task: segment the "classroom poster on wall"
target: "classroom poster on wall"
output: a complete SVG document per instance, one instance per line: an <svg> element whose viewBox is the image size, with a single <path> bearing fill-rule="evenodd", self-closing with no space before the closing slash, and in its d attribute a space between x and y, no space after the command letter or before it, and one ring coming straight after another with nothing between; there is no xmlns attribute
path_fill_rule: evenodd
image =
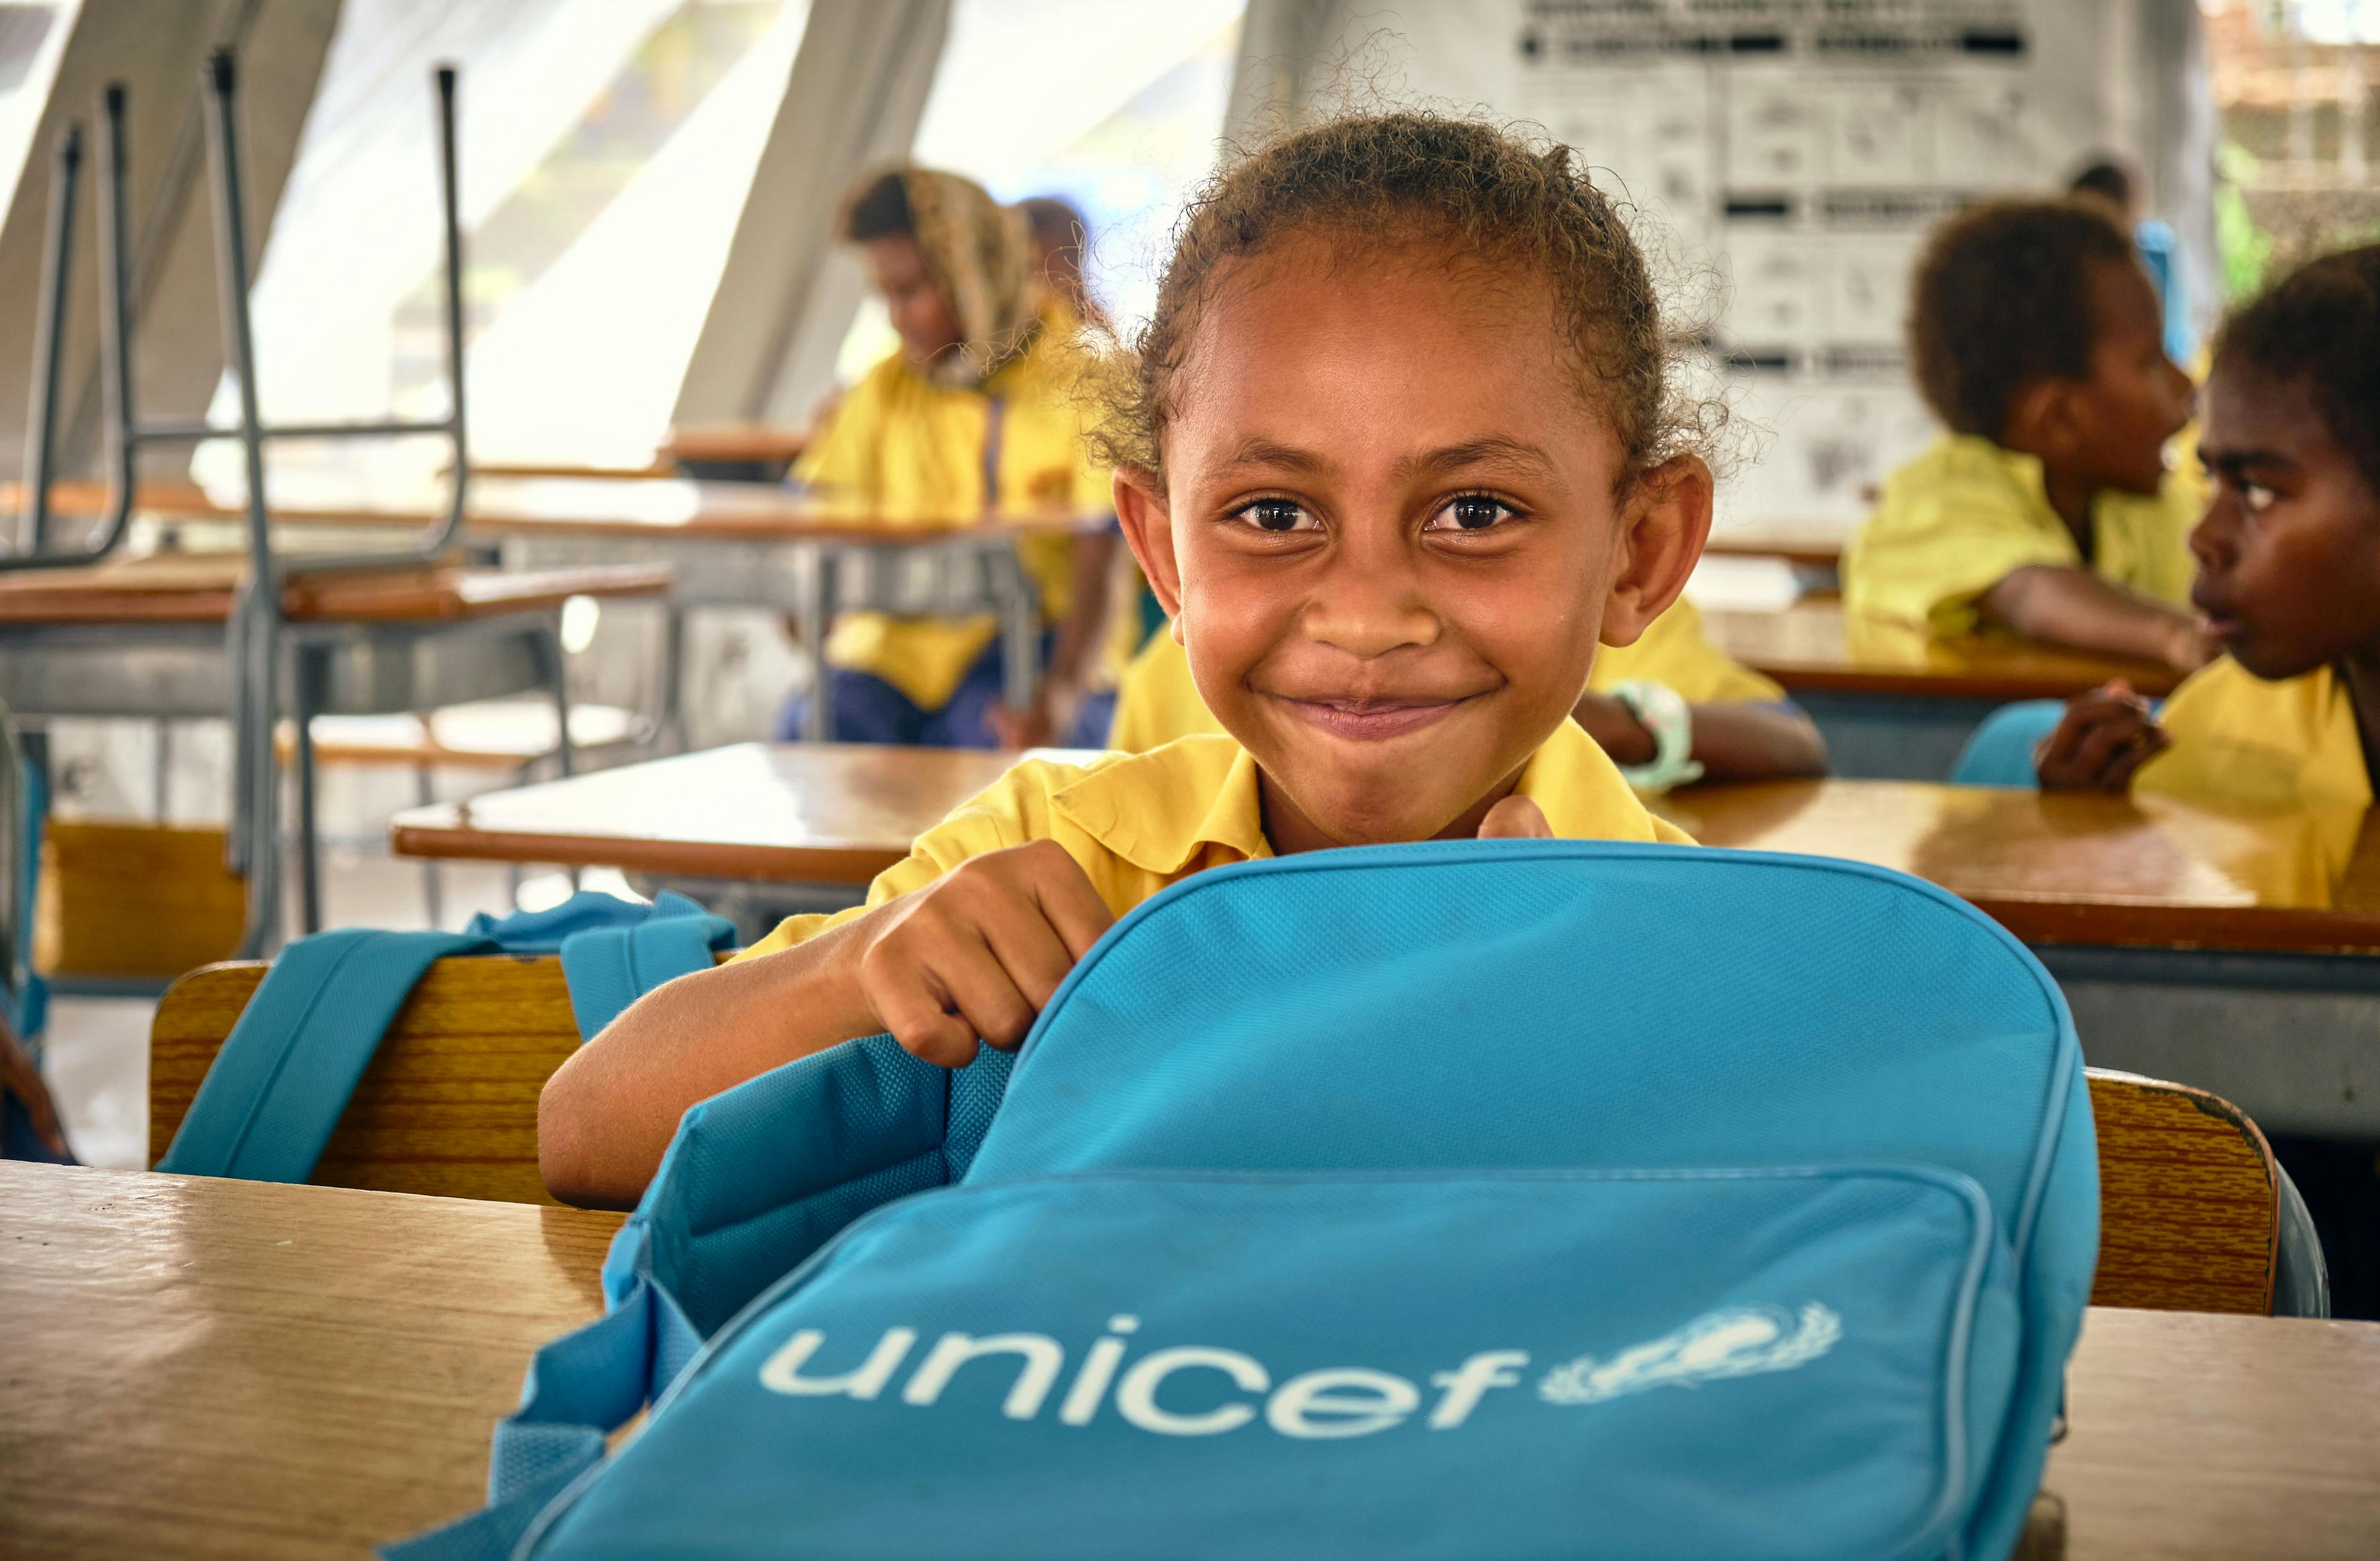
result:
<svg viewBox="0 0 2380 1561"><path fill-rule="evenodd" d="M1506 0L1504 59L1451 74L1442 62L1419 68L1456 88L1505 88L1496 106L1536 121L1583 153L1611 189L1638 206L1684 297L1686 317L1706 323L1713 366L1761 455L1723 494L1721 526L1844 534L1865 512L1876 482L1933 437L1936 426L1909 384L1902 339L1908 281L1925 232L1944 215L1979 198L2052 191L2089 155L2118 143L2126 71L2112 7L2027 0Z"/></svg>

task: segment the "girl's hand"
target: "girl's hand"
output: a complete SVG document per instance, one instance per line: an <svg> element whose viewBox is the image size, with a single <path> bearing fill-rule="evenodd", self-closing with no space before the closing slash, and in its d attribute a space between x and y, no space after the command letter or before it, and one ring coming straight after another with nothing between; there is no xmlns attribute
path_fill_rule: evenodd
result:
<svg viewBox="0 0 2380 1561"><path fill-rule="evenodd" d="M2035 749L2034 760L2039 784L2045 789L2091 789L2117 793L2126 791L2140 766L2171 746L2171 737L2155 722L2145 701L2122 681L2114 681L2070 702L2058 728Z"/></svg>
<svg viewBox="0 0 2380 1561"><path fill-rule="evenodd" d="M920 1059L953 1069L974 1060L978 1038L1002 1050L1016 1047L1072 968L1114 920L1078 863L1053 841L1042 840L971 858L926 887L890 902L867 921L865 935L854 939L848 950L859 994L877 1024Z"/></svg>
<svg viewBox="0 0 2380 1561"><path fill-rule="evenodd" d="M1493 806L1483 819L1477 833L1477 838L1553 838L1553 833L1540 807L1529 798L1514 795L1506 798Z"/></svg>
<svg viewBox="0 0 2380 1561"><path fill-rule="evenodd" d="M2196 672L2222 654L2222 644L2201 629L2194 618L2184 617L2176 623L2166 637L2162 658L2173 669L2185 675Z"/></svg>

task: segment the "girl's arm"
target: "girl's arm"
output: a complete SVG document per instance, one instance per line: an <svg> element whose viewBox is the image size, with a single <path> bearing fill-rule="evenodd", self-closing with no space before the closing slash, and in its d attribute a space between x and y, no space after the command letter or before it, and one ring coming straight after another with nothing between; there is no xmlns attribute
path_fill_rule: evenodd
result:
<svg viewBox="0 0 2380 1561"><path fill-rule="evenodd" d="M1986 615L2032 638L2078 649L2161 663L2185 673L2198 670L2220 652L2199 629L2192 615L2103 579L2080 567L2032 564L2010 571L1982 596L1979 604Z"/></svg>
<svg viewBox="0 0 2380 1561"><path fill-rule="evenodd" d="M779 953L730 963L674 980L644 994L563 1065L546 1082L539 1103L539 1168L549 1190L563 1201L592 1207L632 1208L655 1170L686 1107L759 1074L875 1030L860 996L851 958L864 916Z"/></svg>
<svg viewBox="0 0 2380 1561"><path fill-rule="evenodd" d="M1779 705L1734 701L1693 705L1693 758L1704 765L1706 780L1745 781L1825 776L1829 771L1828 750L1813 720L1798 710Z"/></svg>
<svg viewBox="0 0 2380 1561"><path fill-rule="evenodd" d="M540 1166L549 1190L565 1201L602 1207L632 1207L657 1168L686 1108L758 1075L854 1038L889 1031L907 1051L940 1066L956 1068L974 1059L978 1037L1002 1048L1015 1046L1073 965L1113 920L1080 866L1057 844L1042 840L971 858L933 882L781 951L682 977L645 994L565 1062L546 1083L539 1105Z"/></svg>
<svg viewBox="0 0 2380 1561"><path fill-rule="evenodd" d="M1742 781L1825 775L1828 767L1827 747L1812 721L1801 713L1767 704L1725 701L1693 704L1693 759L1704 765L1706 780ZM1609 695L1590 691L1582 697L1573 715L1617 764L1648 764L1656 756L1656 739L1624 703Z"/></svg>

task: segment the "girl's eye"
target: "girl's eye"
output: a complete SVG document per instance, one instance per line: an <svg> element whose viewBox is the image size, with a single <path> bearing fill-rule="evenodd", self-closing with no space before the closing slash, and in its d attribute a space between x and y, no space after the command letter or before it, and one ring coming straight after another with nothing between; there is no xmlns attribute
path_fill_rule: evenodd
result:
<svg viewBox="0 0 2380 1561"><path fill-rule="evenodd" d="M1431 516L1423 528L1425 531L1477 531L1492 528L1518 515L1512 507L1488 495L1475 494L1458 495Z"/></svg>
<svg viewBox="0 0 2380 1561"><path fill-rule="evenodd" d="M1257 529L1267 532L1282 533L1319 529L1319 521L1308 509L1294 501L1282 498L1267 498L1257 500L1233 512L1233 518L1243 520Z"/></svg>

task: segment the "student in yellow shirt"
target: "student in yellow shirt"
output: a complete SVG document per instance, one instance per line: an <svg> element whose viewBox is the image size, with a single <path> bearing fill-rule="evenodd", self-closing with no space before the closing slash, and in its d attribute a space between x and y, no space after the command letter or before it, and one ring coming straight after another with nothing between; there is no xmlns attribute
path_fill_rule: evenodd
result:
<svg viewBox="0 0 2380 1561"><path fill-rule="evenodd" d="M739 959L650 992L554 1074L540 1103L540 1159L548 1186L572 1201L626 1203L648 1181L685 1107L762 1071L856 1037L886 1031L925 1060L963 1067L983 1042L1014 1047L1065 974L1118 915L1185 875L1220 864L1327 848L1489 834L1686 842L1645 811L1609 760L1571 719L1601 641L1628 644L1677 599L1708 530L1712 489L1694 408L1677 406L1659 302L1630 230L1567 149L1461 119L1393 113L1334 119L1272 142L1230 164L1189 209L1135 357L1115 385L1115 500L1134 555L1183 631L1191 669L1225 731L1080 766L1029 760L927 834L872 885L864 909L791 919Z"/></svg>
<svg viewBox="0 0 2380 1561"><path fill-rule="evenodd" d="M842 397L793 470L808 491L866 506L873 521L892 526L972 517L990 506L1106 509L1110 477L1084 454L1077 320L1045 285L1023 213L1001 205L970 180L931 170L906 166L863 179L847 197L840 231L861 251L902 345ZM1002 703L1002 665L995 621L988 613L954 622L854 612L837 619L826 644L831 728L839 740L971 747L1026 746L1065 731L1101 648L1116 544L1113 534L1029 538L1018 549L1052 628L1038 709L1013 713ZM801 735L808 697L796 697L780 716L780 737Z"/></svg>
<svg viewBox="0 0 2380 1561"><path fill-rule="evenodd" d="M2199 454L2215 482L2204 516L2190 537L2200 568L2192 597L2206 629L2228 653L2183 683L2157 715L2119 684L2074 701L2035 759L2042 786L2139 790L2265 804L2373 803L2371 756L2380 749L2380 247L2368 247L2313 261L2240 312L2218 338Z"/></svg>
<svg viewBox="0 0 2380 1561"><path fill-rule="evenodd" d="M1588 686L1572 714L1640 792L1658 792L1700 779L1747 780L1825 774L1828 762L1822 736L1779 685L1731 660L1704 635L1699 609L1682 596L1628 646L1603 648L1595 657ZM1189 733L1222 731L1198 693L1180 641L1171 631L1156 633L1125 670L1108 747L1132 752L1146 751Z"/></svg>
<svg viewBox="0 0 2380 1561"><path fill-rule="evenodd" d="M2164 447L2190 419L2190 380L2165 356L2159 300L2131 243L2098 201L1986 203L1951 219L1934 235L1915 274L1910 329L1912 365L1924 397L1950 432L1885 482L1878 506L1847 548L1842 571L1848 610L1923 624L1941 637L1963 635L1990 621L2045 641L2195 670L2216 652L2185 606L2192 569L2184 540L2197 510L2194 485L2167 476Z"/></svg>

